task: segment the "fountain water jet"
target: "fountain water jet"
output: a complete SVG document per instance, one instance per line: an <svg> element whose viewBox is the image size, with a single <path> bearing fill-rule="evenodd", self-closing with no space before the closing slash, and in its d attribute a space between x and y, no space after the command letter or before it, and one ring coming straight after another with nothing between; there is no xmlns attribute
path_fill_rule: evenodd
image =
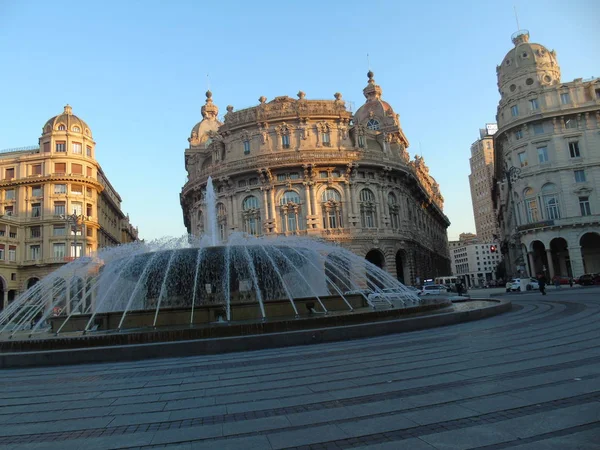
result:
<svg viewBox="0 0 600 450"><path fill-rule="evenodd" d="M188 236L175 239L164 239L149 243L136 243L101 250L93 257L79 258L52 273L21 295L0 314L0 333L9 333L11 337L20 330L29 329L31 338L47 331L46 325L49 321L57 332L79 330L85 333L98 329L102 330L181 325L193 326L226 319L225 323L240 320L266 320L272 317L297 317L301 315L298 304L304 304L309 315L315 310L309 306L315 299L323 313L375 306L364 292L366 288L377 294L393 288L394 296L383 296L390 306L401 308L419 304L419 298L387 273L351 252L319 240L295 237L255 237L233 232L226 243L219 242L215 191L209 176L205 197L206 234L199 238Z"/></svg>

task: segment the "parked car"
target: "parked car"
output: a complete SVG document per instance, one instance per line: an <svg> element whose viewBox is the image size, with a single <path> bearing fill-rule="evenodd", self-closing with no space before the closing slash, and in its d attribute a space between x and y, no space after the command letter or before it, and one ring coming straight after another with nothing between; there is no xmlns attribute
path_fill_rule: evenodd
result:
<svg viewBox="0 0 600 450"><path fill-rule="evenodd" d="M581 275L576 281L576 283L581 285L583 286L587 286L596 284L600 284L600 274L595 274L589 273L587 274Z"/></svg>
<svg viewBox="0 0 600 450"><path fill-rule="evenodd" d="M442 285L428 285L423 287L421 291L420 295L424 296L425 295L438 295L444 293L450 292L450 291L446 286Z"/></svg>

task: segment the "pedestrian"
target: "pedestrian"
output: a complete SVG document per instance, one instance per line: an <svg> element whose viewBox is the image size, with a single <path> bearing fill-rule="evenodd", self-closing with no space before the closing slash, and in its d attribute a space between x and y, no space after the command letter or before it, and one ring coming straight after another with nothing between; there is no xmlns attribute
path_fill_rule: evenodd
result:
<svg viewBox="0 0 600 450"><path fill-rule="evenodd" d="M559 289L560 287L560 277L557 275L555 275L554 280L554 284L556 289Z"/></svg>
<svg viewBox="0 0 600 450"><path fill-rule="evenodd" d="M546 279L544 275L542 274L541 273L538 277L538 279L539 289L542 294L542 295L546 295L545 289L546 283Z"/></svg>
<svg viewBox="0 0 600 450"><path fill-rule="evenodd" d="M569 284L572 289L573 286L573 278L571 277L569 277Z"/></svg>

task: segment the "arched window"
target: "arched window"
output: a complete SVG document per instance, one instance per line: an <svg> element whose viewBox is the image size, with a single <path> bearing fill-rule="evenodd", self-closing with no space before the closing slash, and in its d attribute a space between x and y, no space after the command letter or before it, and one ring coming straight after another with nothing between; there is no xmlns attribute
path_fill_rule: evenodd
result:
<svg viewBox="0 0 600 450"><path fill-rule="evenodd" d="M217 213L217 219L220 239L222 243L226 239L227 220L227 214L225 206L223 203L219 203L216 205Z"/></svg>
<svg viewBox="0 0 600 450"><path fill-rule="evenodd" d="M373 193L370 189L366 189L361 190L359 198L361 203L360 207L361 217L361 226L364 228L373 228L377 227L376 218L376 212L375 197Z"/></svg>
<svg viewBox="0 0 600 450"><path fill-rule="evenodd" d="M73 126L73 131L75 132L79 132L77 133L81 132L81 131L80 127L76 126Z"/></svg>
<svg viewBox="0 0 600 450"><path fill-rule="evenodd" d="M64 131L66 130L66 126L64 124L60 124L58 127L58 131Z"/></svg>
<svg viewBox="0 0 600 450"><path fill-rule="evenodd" d="M560 215L556 185L552 183L546 183L542 188L542 199L545 211L546 219L550 220L559 219Z"/></svg>
<svg viewBox="0 0 600 450"><path fill-rule="evenodd" d="M341 196L339 192L333 188L329 188L324 191L322 195L323 227L326 229L334 229L342 227L342 213Z"/></svg>
<svg viewBox="0 0 600 450"><path fill-rule="evenodd" d="M400 229L399 220L399 207L396 195L390 192L388 195L388 205L390 217L390 224L393 229Z"/></svg>
<svg viewBox="0 0 600 450"><path fill-rule="evenodd" d="M256 197L251 195L246 197L243 201L242 206L243 212L244 228L246 233L257 236L260 234L260 210L258 200Z"/></svg>
<svg viewBox="0 0 600 450"><path fill-rule="evenodd" d="M302 228L300 198L298 194L295 191L289 190L282 195L280 202L280 208L282 231L287 232L294 232Z"/></svg>
<svg viewBox="0 0 600 450"><path fill-rule="evenodd" d="M524 197L528 223L534 223L540 220L539 212L537 199L535 195L535 191L531 188L526 188L523 193Z"/></svg>
<svg viewBox="0 0 600 450"><path fill-rule="evenodd" d="M373 130L375 131L380 129L380 122L375 119L369 119L368 124L367 122L367 127L369 130Z"/></svg>

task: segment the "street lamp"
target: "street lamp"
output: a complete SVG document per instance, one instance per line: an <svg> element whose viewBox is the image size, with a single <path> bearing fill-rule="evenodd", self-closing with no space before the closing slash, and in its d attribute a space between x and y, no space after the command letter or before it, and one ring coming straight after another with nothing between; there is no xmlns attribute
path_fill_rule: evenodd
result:
<svg viewBox="0 0 600 450"><path fill-rule="evenodd" d="M71 228L74 233L73 244L74 248L74 252L73 259L77 258L77 234L79 222L81 221L82 243L82 249L80 253L80 257L83 254L85 257L85 248L84 225L84 215L78 215L75 209L72 215L61 215L61 218L67 222L67 226Z"/></svg>

